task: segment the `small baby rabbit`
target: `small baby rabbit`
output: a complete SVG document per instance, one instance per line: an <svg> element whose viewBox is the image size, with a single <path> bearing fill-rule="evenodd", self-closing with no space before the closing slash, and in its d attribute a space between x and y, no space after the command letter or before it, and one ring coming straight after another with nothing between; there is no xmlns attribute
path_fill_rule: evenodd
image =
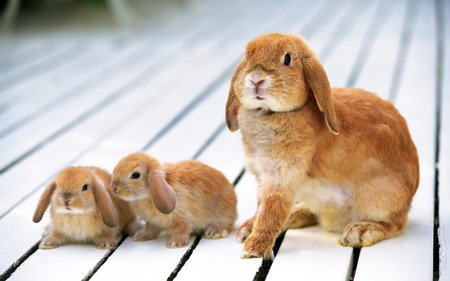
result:
<svg viewBox="0 0 450 281"><path fill-rule="evenodd" d="M145 221L145 227L134 235L133 240L138 241L143 241L155 238L165 229L172 236L167 244L168 248L182 247L188 245L190 233L203 233L205 237L215 239L227 236L232 230L234 223L237 218L236 201L236 196L232 185L222 173L198 161L190 160L177 163L168 163L162 164L154 158L142 152L130 155L120 160L113 172L112 186L115 193L120 197L130 202L141 219Z"/></svg>
<svg viewBox="0 0 450 281"><path fill-rule="evenodd" d="M138 221L136 215L127 202L113 195L110 185L111 175L102 169L94 167L68 167L57 174L55 178L46 188L41 196L32 220L37 223L41 220L49 204L50 206L51 221L40 244L40 249L51 249L67 243L76 242L82 243L90 242L100 249L115 249L122 230L129 235L134 235L142 226Z"/></svg>
<svg viewBox="0 0 450 281"><path fill-rule="evenodd" d="M320 223L325 229L342 233L339 243L345 246L358 247L369 246L381 240L398 236L405 225L411 202L419 183L419 166L417 152L404 119L389 101L383 100L376 95L360 89L331 88L325 71L315 55L299 36L274 33L262 36L248 43L245 55L232 78L226 109L226 119L228 127L232 132L241 129L248 170L255 175L258 183L258 206L255 216L247 221L238 229L237 238L244 243L243 258L263 257L269 259L275 239L283 229L298 227Z"/></svg>

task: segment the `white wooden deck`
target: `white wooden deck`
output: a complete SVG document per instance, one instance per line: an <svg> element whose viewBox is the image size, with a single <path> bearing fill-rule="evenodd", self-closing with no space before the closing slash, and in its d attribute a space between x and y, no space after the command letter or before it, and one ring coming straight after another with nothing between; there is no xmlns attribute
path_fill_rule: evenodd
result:
<svg viewBox="0 0 450 281"><path fill-rule="evenodd" d="M148 20L143 27L133 31L96 32L91 36L60 32L55 36L27 33L0 37L0 275L0 280L313 280L450 280L450 0L320 0L316 1L234 0L186 1L183 8L169 10ZM339 234L326 232L318 227L287 231L277 242L279 249L273 262L263 262L259 259L243 260L239 258L242 245L236 242L233 232L227 239L208 240L193 236L189 248L166 249L166 236L147 242L133 242L127 237L115 251L101 251L90 245L66 245L53 250L39 250L38 245L48 214L39 225L32 222L33 212L43 188L61 168L71 165L96 165L111 171L121 157L142 149L164 161L174 161L196 158L224 172L228 179L236 183L239 216L235 229L255 212L256 204L256 184L252 175L244 172L244 158L239 133L229 133L224 122L224 110L231 76L243 54L247 42L259 35L270 31L292 32L302 35L317 52L328 73L332 86L365 88L393 101L407 120L420 157L421 182L413 202L409 223L401 236L358 251L337 245Z"/></svg>

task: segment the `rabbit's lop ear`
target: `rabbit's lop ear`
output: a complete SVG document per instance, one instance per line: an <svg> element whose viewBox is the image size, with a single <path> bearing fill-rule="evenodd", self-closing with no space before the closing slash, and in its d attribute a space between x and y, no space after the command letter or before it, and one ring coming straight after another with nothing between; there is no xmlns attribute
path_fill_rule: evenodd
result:
<svg viewBox="0 0 450 281"><path fill-rule="evenodd" d="M232 77L231 82L228 99L226 105L226 123L229 130L233 132L239 129L237 117L238 111L241 104L238 96L236 96L234 89L235 89L235 85L237 78L241 73L244 67L246 59L244 57L241 61Z"/></svg>
<svg viewBox="0 0 450 281"><path fill-rule="evenodd" d="M161 213L165 214L169 214L175 209L176 205L176 195L173 189L167 182L165 178L165 174L160 171L154 171L149 177L150 182L149 183L151 193L155 206Z"/></svg>
<svg viewBox="0 0 450 281"><path fill-rule="evenodd" d="M40 198L33 217L33 222L37 223L42 220L43 215L48 207L50 203L51 199L51 197L56 187L56 185L55 181L52 181L45 189L43 193Z"/></svg>
<svg viewBox="0 0 450 281"><path fill-rule="evenodd" d="M119 218L116 210L114 206L111 198L105 187L104 183L94 175L92 173L91 176L93 183L93 190L98 209L102 218L103 222L109 227L116 227L119 223Z"/></svg>
<svg viewBox="0 0 450 281"><path fill-rule="evenodd" d="M304 75L306 82L309 86L313 92L317 103L319 108L325 115L325 120L329 130L334 134L337 135L339 134L339 128L336 116L331 93L331 88L328 79L327 75L323 67L315 55L311 53L312 54L305 54L303 57L303 67Z"/></svg>

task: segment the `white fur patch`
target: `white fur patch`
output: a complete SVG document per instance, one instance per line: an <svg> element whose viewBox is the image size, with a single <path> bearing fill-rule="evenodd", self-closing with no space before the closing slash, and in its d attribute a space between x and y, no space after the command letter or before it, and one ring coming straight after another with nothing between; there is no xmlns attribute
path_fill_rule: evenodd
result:
<svg viewBox="0 0 450 281"><path fill-rule="evenodd" d="M83 214L90 213L85 210L73 209L68 210L64 208L55 208L55 212L59 214Z"/></svg>
<svg viewBox="0 0 450 281"><path fill-rule="evenodd" d="M353 204L354 200L354 196L349 187L345 185L336 183L328 182L321 180L313 180L303 187L300 190L297 194L297 200L303 203L314 212L320 211L321 209L326 208L346 209L350 208Z"/></svg>

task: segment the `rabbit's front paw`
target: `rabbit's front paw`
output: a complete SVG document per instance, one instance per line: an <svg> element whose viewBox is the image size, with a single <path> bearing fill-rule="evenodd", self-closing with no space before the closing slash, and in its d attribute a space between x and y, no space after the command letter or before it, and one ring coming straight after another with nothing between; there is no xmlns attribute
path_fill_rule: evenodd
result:
<svg viewBox="0 0 450 281"><path fill-rule="evenodd" d="M259 237L255 235L250 235L245 241L243 250L241 253L241 258L245 259L252 258L258 258L262 257L265 260L273 259L272 245L268 241L267 237Z"/></svg>

